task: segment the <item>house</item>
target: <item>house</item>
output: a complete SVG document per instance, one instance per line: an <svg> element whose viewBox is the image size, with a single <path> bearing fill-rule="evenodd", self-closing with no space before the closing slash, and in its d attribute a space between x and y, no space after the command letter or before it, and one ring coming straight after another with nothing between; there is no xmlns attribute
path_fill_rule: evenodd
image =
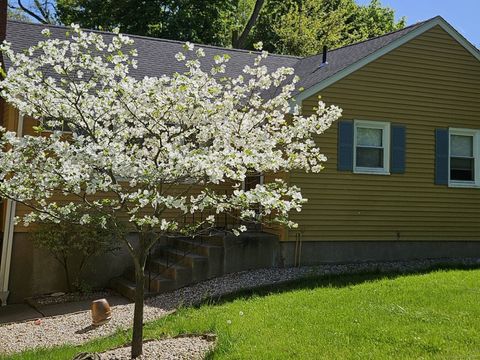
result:
<svg viewBox="0 0 480 360"><path fill-rule="evenodd" d="M301 79L300 88L291 102L301 104L303 113L311 113L320 94L324 102L341 106L344 117L318 138L321 149L328 157L325 170L318 174L294 172L287 175L288 182L300 186L308 202L301 213L292 214L292 219L300 224L297 229L263 229L277 234L280 240L276 246L268 235L267 247L257 238L247 243L257 244L248 251L233 247L224 253L236 254L237 260L247 259L256 251L266 255L248 266L315 264L325 262L380 261L419 258L480 257L480 52L440 16L389 34L307 58L273 55L268 58L266 65L271 69L281 66L293 66ZM29 229L13 225L13 217L28 211L23 206L4 200L1 214L3 235L0 274L0 290L4 304L8 291L13 302L35 293L58 290L58 280L52 281L52 260L33 247L28 238ZM169 74L182 70L172 56L181 50L181 42L133 36L139 55L139 66L134 76ZM40 32L44 25L7 21L6 38L19 50L31 46L42 38ZM247 51L204 46L207 60L215 55L227 53L232 57L228 68L229 75L236 75L255 55ZM2 125L21 134L29 134L37 121L23 116L6 104L2 104ZM102 281L123 271L122 264L128 260L127 254L120 254L111 262L102 261ZM49 26L53 37L64 35L65 27ZM253 181L268 181L273 175L266 175Z"/></svg>

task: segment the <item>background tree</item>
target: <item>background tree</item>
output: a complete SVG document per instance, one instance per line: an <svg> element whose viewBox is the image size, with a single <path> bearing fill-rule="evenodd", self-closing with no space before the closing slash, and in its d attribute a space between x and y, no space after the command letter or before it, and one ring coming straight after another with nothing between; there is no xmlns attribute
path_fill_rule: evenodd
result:
<svg viewBox="0 0 480 360"><path fill-rule="evenodd" d="M334 48L351 44L403 28L406 22L403 18L396 22L394 10L387 7L381 6L380 0L372 0L370 4L365 6L359 5L353 0L269 0L263 9L250 40L252 43L261 39L266 50L277 53L304 56L319 54L325 44L328 48Z"/></svg>
<svg viewBox="0 0 480 360"><path fill-rule="evenodd" d="M23 11L16 9L8 8L8 19L26 22L30 21L30 19Z"/></svg>
<svg viewBox="0 0 480 360"><path fill-rule="evenodd" d="M319 172L326 159L315 143L314 136L323 132L340 116L341 110L334 106L327 107L319 101L316 113L307 117L301 116L296 106L287 122L286 116L291 110L290 102L297 80L291 68L267 69L262 62L268 53L262 52L235 79L224 76L229 56L215 56L212 68L202 69L204 51L186 43L184 51L174 57L185 65L185 73L159 77L145 77L139 80L131 76L131 67L136 67L136 53L131 39L118 34L105 43L102 34L82 31L76 26L61 39L48 39L17 55L6 42L0 49L11 63L5 78L0 83L0 95L22 113L44 121L36 130L39 136L19 136L0 127L0 196L20 202L33 210L23 218L25 225L34 222L74 222L80 225L96 223L115 232L135 231L139 241L135 245L125 236L119 237L131 256L135 268L136 288L132 346L132 357L142 354L143 308L146 259L149 251L161 237L209 235L215 227L216 215L235 217L243 221L272 221L289 226L295 226L288 218L289 211L300 211L304 201L299 188L279 180L242 191L241 183L248 174L287 172L293 170ZM67 136L58 131L42 135L44 128L56 129L67 125L72 134ZM201 213L196 222L184 223L185 214ZM269 89L276 95L270 99L264 96ZM233 232L245 231L246 227L240 224ZM46 29L42 33L48 38L50 30Z"/></svg>
<svg viewBox="0 0 480 360"><path fill-rule="evenodd" d="M340 47L405 27L405 22L403 18L396 22L394 10L381 5L380 0L373 0L367 5L359 5L353 0L151 0L147 1L131 0L55 0L34 0L28 7L20 0L10 0L11 5L17 10L43 23L59 22L66 24L76 23L85 28L111 30L117 27L125 33L245 49L253 49L253 44L261 40L268 52L304 56L318 54L324 45L330 48Z"/></svg>
<svg viewBox="0 0 480 360"><path fill-rule="evenodd" d="M10 10L9 15L10 18L14 18L20 20L26 20L30 19L36 22L39 22L45 24L54 24L58 23L57 13L55 0L9 0L9 6Z"/></svg>
<svg viewBox="0 0 480 360"><path fill-rule="evenodd" d="M175 40L190 41L213 45L226 46L231 46L234 35L236 47L243 44L255 22L264 0L153 0L149 1L127 0L57 0L58 15L62 22L66 24L76 23L86 28L111 30L117 27L123 32L131 34L151 36Z"/></svg>
<svg viewBox="0 0 480 360"><path fill-rule="evenodd" d="M237 22L238 26L233 28L232 39L232 46L235 48L240 48L242 49L246 47L248 38L249 38L251 32L257 21L262 8L266 0L257 0L254 2L253 9L249 9L249 5L251 5L253 1L241 1L237 0L236 7L235 7L237 18ZM247 20L246 13L251 13ZM238 27L243 29L240 34ZM244 16L239 16L241 14Z"/></svg>

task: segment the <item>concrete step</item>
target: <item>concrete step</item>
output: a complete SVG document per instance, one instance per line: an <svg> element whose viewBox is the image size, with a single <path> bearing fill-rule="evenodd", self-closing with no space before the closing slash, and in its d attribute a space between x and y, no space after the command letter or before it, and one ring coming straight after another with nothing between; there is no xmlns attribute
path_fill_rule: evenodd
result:
<svg viewBox="0 0 480 360"><path fill-rule="evenodd" d="M171 264L190 267L192 265L196 262L207 262L208 258L205 256L191 252L178 249L174 247L169 247L162 250L162 254L161 258Z"/></svg>
<svg viewBox="0 0 480 360"><path fill-rule="evenodd" d="M208 278L224 275L223 267L224 269L224 247L215 245L205 244L199 244L194 241L190 240L178 240L175 248L181 249L183 252L186 249L191 249L190 251L199 255L204 256L208 258Z"/></svg>
<svg viewBox="0 0 480 360"><path fill-rule="evenodd" d="M150 292L159 293L170 291L175 289L175 282L172 278L167 278L158 273L154 272L150 272L146 271L145 274L145 283L144 285L146 290ZM135 282L135 273L133 268L129 268L124 274L123 278L124 276L128 280L133 283Z"/></svg>
<svg viewBox="0 0 480 360"><path fill-rule="evenodd" d="M209 259L205 256L197 254L184 252L184 251L173 248L169 248L163 250L163 259L168 259L169 263L174 263L181 266L185 266L191 268L192 278L193 282L201 281L209 278Z"/></svg>
<svg viewBox="0 0 480 360"><path fill-rule="evenodd" d="M166 278L169 278L175 281L178 285L180 284L185 285L191 282L192 278L192 269L187 266L183 266L177 263L172 261L168 262L163 258L155 258L148 261L146 273L148 274L148 270L157 273Z"/></svg>
<svg viewBox="0 0 480 360"><path fill-rule="evenodd" d="M223 254L223 247L216 245L212 245L208 243L203 243L199 240L181 239L176 239L174 244L172 247L185 252L189 252L208 257L211 256L215 256L219 253Z"/></svg>
<svg viewBox="0 0 480 360"><path fill-rule="evenodd" d="M119 277L112 279L110 282L110 287L113 289L121 295L127 298L132 301L136 300L135 299L135 283L123 277Z"/></svg>
<svg viewBox="0 0 480 360"><path fill-rule="evenodd" d="M176 281L172 279L164 277L157 273L146 273L146 280L147 284L146 287L150 292L161 293L171 291L176 289L177 287ZM147 285L150 284L150 287Z"/></svg>
<svg viewBox="0 0 480 360"><path fill-rule="evenodd" d="M224 233L215 233L209 236L203 235L205 236L191 237L179 237L169 238L167 242L168 245L172 245L174 246L178 240L181 241L187 241L196 243L200 243L206 245L219 246L223 246L224 244Z"/></svg>
<svg viewBox="0 0 480 360"><path fill-rule="evenodd" d="M167 239L162 243L155 247L146 266L145 282L146 296L152 295L172 290L217 276L223 275L224 241L223 236L215 235L214 236L194 239L186 237L172 238ZM129 268L122 277L112 280L112 288L129 299L133 300L135 295L135 277L134 268Z"/></svg>
<svg viewBox="0 0 480 360"><path fill-rule="evenodd" d="M110 287L118 293L131 301L135 301L135 297L136 287L134 282L130 280L125 277L118 277L110 280ZM156 295L156 292L150 291L146 288L144 291L144 297L147 298Z"/></svg>

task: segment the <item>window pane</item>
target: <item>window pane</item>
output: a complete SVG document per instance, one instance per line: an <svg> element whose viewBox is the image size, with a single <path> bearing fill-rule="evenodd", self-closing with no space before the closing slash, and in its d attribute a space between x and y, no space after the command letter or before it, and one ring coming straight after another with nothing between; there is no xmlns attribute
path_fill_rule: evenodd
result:
<svg viewBox="0 0 480 360"><path fill-rule="evenodd" d="M450 157L450 180L469 181L474 181L474 158L460 158Z"/></svg>
<svg viewBox="0 0 480 360"><path fill-rule="evenodd" d="M451 135L450 140L451 156L458 156L473 157L473 136Z"/></svg>
<svg viewBox="0 0 480 360"><path fill-rule="evenodd" d="M261 179L260 175L247 175L245 178L244 182L245 186L245 191L248 191L253 189L258 185L261 183Z"/></svg>
<svg viewBox="0 0 480 360"><path fill-rule="evenodd" d="M356 152L356 166L358 167L381 168L383 168L383 148L369 148L357 147Z"/></svg>
<svg viewBox="0 0 480 360"><path fill-rule="evenodd" d="M381 129L367 128L357 127L357 145L362 146L374 146L381 147L382 145L382 138L383 130Z"/></svg>

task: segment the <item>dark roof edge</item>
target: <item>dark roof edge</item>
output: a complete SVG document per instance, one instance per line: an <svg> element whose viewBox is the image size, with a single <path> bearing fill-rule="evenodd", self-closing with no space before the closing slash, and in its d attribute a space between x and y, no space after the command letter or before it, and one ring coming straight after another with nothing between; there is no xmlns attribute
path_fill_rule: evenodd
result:
<svg viewBox="0 0 480 360"><path fill-rule="evenodd" d="M354 46L374 40L388 36L389 36L402 31L407 30L414 27L420 26L425 23L426 23L436 18L440 17L441 16L437 16L432 18L412 24L401 29L400 29L380 35L367 39L343 46L329 50L329 52L331 52L343 49ZM320 53L318 54L313 55L306 57L304 59L308 58L321 55Z"/></svg>

